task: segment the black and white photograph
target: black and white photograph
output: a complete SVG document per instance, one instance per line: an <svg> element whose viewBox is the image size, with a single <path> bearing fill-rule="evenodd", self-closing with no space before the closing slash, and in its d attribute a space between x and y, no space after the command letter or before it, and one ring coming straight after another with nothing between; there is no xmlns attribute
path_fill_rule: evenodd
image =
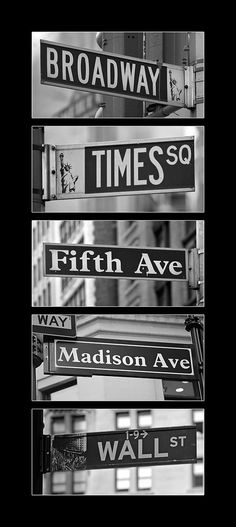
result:
<svg viewBox="0 0 236 527"><path fill-rule="evenodd" d="M204 212L204 127L200 126L152 126L38 126L32 128L32 212L58 213L65 212L97 213L142 212L148 213L169 212Z"/></svg>
<svg viewBox="0 0 236 527"><path fill-rule="evenodd" d="M32 400L68 401L135 401L204 400L204 360L205 332L204 315L161 314L81 314L75 315L38 313L32 315L32 346L33 352L32 375Z"/></svg>
<svg viewBox="0 0 236 527"><path fill-rule="evenodd" d="M130 307L157 306L195 306L202 307L204 303L204 221L178 220L163 221L152 220L32 220L32 307L45 306L101 307L112 306Z"/></svg>
<svg viewBox="0 0 236 527"><path fill-rule="evenodd" d="M128 118L204 118L204 32L199 31L155 32L144 31L134 32L32 32L32 117L37 118Z"/></svg>
<svg viewBox="0 0 236 527"><path fill-rule="evenodd" d="M25 349L25 416L29 421L24 428L30 465L26 494L32 497L53 498L67 496L78 498L100 496L148 498L158 516L159 504L155 497L187 497L181 503L183 511L190 497L206 497L207 461L205 430L209 424L209 388L212 372L208 365L210 325L208 315L210 274L206 266L209 249L208 193L207 186L218 174L208 169L208 123L206 117L209 99L205 81L205 58L208 52L206 34L203 27L183 23L180 30L168 28L169 15L167 10L163 30L150 30L132 23L130 32L121 27L108 31L106 23L89 24L96 17L92 8L84 30L71 30L65 21L67 15L61 11L62 26L36 25L30 29L25 63L28 71L23 83L27 94L25 145L29 158L28 165L23 164L27 179L24 234L29 242L23 256L29 294L25 294L24 311L30 310L23 326L27 334ZM121 7L110 5L110 16L114 18ZM153 27L163 27L158 10ZM107 510L100 501L95 511ZM152 8L147 15L152 21L155 17ZM127 503L133 511L131 498Z"/></svg>
<svg viewBox="0 0 236 527"><path fill-rule="evenodd" d="M172 495L180 496L203 495L205 482L204 467L205 461L204 434L205 414L203 408L175 408L161 409L128 407L124 408L72 408L68 409L52 407L33 409L31 413L32 435L32 493L36 494L40 486L43 495L78 495L151 496ZM42 428L45 436L43 470L39 473L37 462L37 450L42 434Z"/></svg>

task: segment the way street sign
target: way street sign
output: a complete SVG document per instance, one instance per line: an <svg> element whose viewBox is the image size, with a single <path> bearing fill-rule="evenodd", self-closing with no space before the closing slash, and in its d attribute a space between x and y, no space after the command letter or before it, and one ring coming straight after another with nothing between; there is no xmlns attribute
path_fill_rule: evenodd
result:
<svg viewBox="0 0 236 527"><path fill-rule="evenodd" d="M69 244L43 243L44 263L44 276L74 276L104 278L172 280L187 280L188 271L187 260L187 250L183 249L159 248L145 248L113 246L97 245L81 245Z"/></svg>
<svg viewBox="0 0 236 527"><path fill-rule="evenodd" d="M109 339L89 338L78 338L72 341L68 340L56 340L53 342L44 343L44 373L51 374L81 376L86 375L90 376L94 375L132 377L138 377L160 379L185 380L190 381L198 378L198 370L194 350L192 344L187 345L145 341L140 342Z"/></svg>
<svg viewBox="0 0 236 527"><path fill-rule="evenodd" d="M196 426L184 426L180 427L158 428L106 432L57 435L52 436L51 461L51 471L68 471L97 469L125 467L184 464L197 462L196 443Z"/></svg>
<svg viewBox="0 0 236 527"><path fill-rule="evenodd" d="M85 145L46 145L44 154L45 160L43 177L45 190L43 199L73 199L95 197L127 195L186 192L195 190L194 171L195 167L194 156L194 137L186 137L182 138L141 140L127 142L89 143Z"/></svg>
<svg viewBox="0 0 236 527"><path fill-rule="evenodd" d="M76 337L76 324L75 315L68 315L60 314L62 315L53 314L55 315L49 314L32 314L32 320L33 332L38 333L49 335L59 336Z"/></svg>
<svg viewBox="0 0 236 527"><path fill-rule="evenodd" d="M183 66L172 65L163 63L161 67L155 62L133 57L95 51L48 41L40 40L41 73L41 83L54 86L106 94L110 95L142 100L179 107L184 107L185 93L185 70Z"/></svg>

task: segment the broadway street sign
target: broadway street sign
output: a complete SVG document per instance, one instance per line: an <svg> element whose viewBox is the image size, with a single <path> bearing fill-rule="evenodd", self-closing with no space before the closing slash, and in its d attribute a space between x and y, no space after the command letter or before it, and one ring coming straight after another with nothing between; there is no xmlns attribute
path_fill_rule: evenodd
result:
<svg viewBox="0 0 236 527"><path fill-rule="evenodd" d="M159 248L145 248L113 246L95 245L81 245L69 244L43 243L44 263L44 276L59 276L64 277L69 276L134 279L177 280L188 280L187 250L183 249Z"/></svg>
<svg viewBox="0 0 236 527"><path fill-rule="evenodd" d="M44 200L57 199L73 199L108 196L186 192L195 190L194 170L195 166L194 157L194 137L185 137L185 138L141 140L137 140L130 142L89 143L88 145L45 145L45 159L43 176L45 191Z"/></svg>
<svg viewBox="0 0 236 527"><path fill-rule="evenodd" d="M76 337L76 326L75 315L63 315L41 314L32 314L32 323L33 329L32 327L34 333L42 333L42 334L58 336Z"/></svg>
<svg viewBox="0 0 236 527"><path fill-rule="evenodd" d="M191 381L198 378L198 370L194 350L192 345L170 344L159 342L154 342L146 341L142 342L117 340L111 339L78 338L72 341L66 340L56 340L52 342L44 343L44 373L49 374L83 376L101 375L105 376L140 377L162 379L183 380Z"/></svg>
<svg viewBox="0 0 236 527"><path fill-rule="evenodd" d="M163 63L161 67L155 62L137 58L109 53L109 54L48 41L40 40L41 71L41 83L54 86L93 92L142 100L179 107L184 107L185 95L185 69L181 66L167 64Z"/></svg>
<svg viewBox="0 0 236 527"><path fill-rule="evenodd" d="M51 440L51 471L68 471L126 467L185 464L197 462L196 441L196 426L182 426L180 427L141 429L121 431L103 432L82 434L76 434L54 435Z"/></svg>

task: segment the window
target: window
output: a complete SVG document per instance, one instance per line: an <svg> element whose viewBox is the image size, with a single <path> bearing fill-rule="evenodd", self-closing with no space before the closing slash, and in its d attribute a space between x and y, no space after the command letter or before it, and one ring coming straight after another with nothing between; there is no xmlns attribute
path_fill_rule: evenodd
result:
<svg viewBox="0 0 236 527"><path fill-rule="evenodd" d="M116 413L116 428L119 429L126 429L130 428L131 424L131 420L130 417L129 412L119 412L121 413Z"/></svg>
<svg viewBox="0 0 236 527"><path fill-rule="evenodd" d="M151 427L152 425L152 416L151 411L147 410L149 411L138 411L137 414L137 423L138 427Z"/></svg>
<svg viewBox="0 0 236 527"><path fill-rule="evenodd" d="M152 485L152 468L150 467L138 467L137 472L137 486L138 490L147 490L151 489Z"/></svg>
<svg viewBox="0 0 236 527"><path fill-rule="evenodd" d="M41 228L40 221L37 221L37 242L40 243L41 239Z"/></svg>
<svg viewBox="0 0 236 527"><path fill-rule="evenodd" d="M64 433L65 431L65 421L64 416L59 416L55 417L52 417L51 423L52 433L53 434L57 434Z"/></svg>
<svg viewBox="0 0 236 527"><path fill-rule="evenodd" d="M153 231L155 239L155 246L158 247L169 247L170 241L169 222L165 221L161 222L160 221L156 221L153 225Z"/></svg>
<svg viewBox="0 0 236 527"><path fill-rule="evenodd" d="M203 431L203 427L204 411L201 409L193 410L193 424L196 424L197 428L197 463L193 464L192 467L193 487L203 487L203 479L204 467L203 460L204 454Z"/></svg>
<svg viewBox="0 0 236 527"><path fill-rule="evenodd" d="M72 419L72 429L73 433L81 432L86 430L86 419L85 415L79 415L77 416L73 416Z"/></svg>
<svg viewBox="0 0 236 527"><path fill-rule="evenodd" d="M36 248L36 230L37 229L33 228L33 250L37 249Z"/></svg>
<svg viewBox="0 0 236 527"><path fill-rule="evenodd" d="M33 284L35 288L37 284L37 268L35 264L33 267Z"/></svg>
<svg viewBox="0 0 236 527"><path fill-rule="evenodd" d="M48 302L48 306L52 305L51 304L51 284L49 281L47 285Z"/></svg>
<svg viewBox="0 0 236 527"><path fill-rule="evenodd" d="M66 490L66 473L64 472L53 472L51 475L51 490L53 494L65 494Z"/></svg>
<svg viewBox="0 0 236 527"><path fill-rule="evenodd" d="M126 491L130 490L130 469L128 468L118 468L120 469L116 469L115 475L116 479L116 490L119 491Z"/></svg>
<svg viewBox="0 0 236 527"><path fill-rule="evenodd" d="M40 281L41 277L41 260L39 257L37 260L38 277L38 281Z"/></svg>
<svg viewBox="0 0 236 527"><path fill-rule="evenodd" d="M85 283L83 282L78 288L76 291L69 299L64 305L67 306L76 306L74 307L80 306L84 306L86 305L85 298Z"/></svg>
<svg viewBox="0 0 236 527"><path fill-rule="evenodd" d="M173 399L200 399L200 395L198 387L197 382L166 380L162 381L164 396L164 400Z"/></svg>
<svg viewBox="0 0 236 527"><path fill-rule="evenodd" d="M166 306L171 305L171 283L169 282L157 281L155 285L155 288L156 302L158 306Z"/></svg>
<svg viewBox="0 0 236 527"><path fill-rule="evenodd" d="M82 470L80 471L76 471L72 472L72 488L73 494L84 494L86 490L86 470Z"/></svg>
<svg viewBox="0 0 236 527"><path fill-rule="evenodd" d="M43 306L47 306L47 302L46 289L43 289Z"/></svg>

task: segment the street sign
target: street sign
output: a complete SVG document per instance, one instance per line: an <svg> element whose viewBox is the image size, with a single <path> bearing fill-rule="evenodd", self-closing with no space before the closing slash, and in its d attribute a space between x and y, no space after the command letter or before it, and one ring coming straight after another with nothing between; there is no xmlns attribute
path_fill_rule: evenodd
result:
<svg viewBox="0 0 236 527"><path fill-rule="evenodd" d="M88 143L88 145L46 145L44 154L45 160L43 177L45 190L43 199L47 200L54 199L72 199L111 196L185 192L195 191L194 171L195 167L194 154L194 137L181 137L183 138L139 140L124 142Z"/></svg>
<svg viewBox="0 0 236 527"><path fill-rule="evenodd" d="M81 245L69 244L43 243L44 265L44 276L78 276L83 277L135 279L176 280L187 280L188 271L187 260L187 250L183 249L159 248L145 248L113 246L97 245Z"/></svg>
<svg viewBox="0 0 236 527"><path fill-rule="evenodd" d="M164 63L160 66L156 62L123 55L95 51L50 41L40 40L41 84L93 92L152 102L179 107L184 107L185 95L185 70L183 66L172 65Z"/></svg>
<svg viewBox="0 0 236 527"><path fill-rule="evenodd" d="M44 373L61 375L86 376L98 375L107 376L138 377L159 379L184 380L191 381L198 378L198 370L194 350L192 344L185 345L179 344L170 344L159 342L141 341L129 341L109 339L89 338L78 338L72 341L68 340L56 340L52 342L44 343Z"/></svg>
<svg viewBox="0 0 236 527"><path fill-rule="evenodd" d="M76 324L75 315L68 315L60 314L62 315L52 314L32 314L32 320L33 332L38 333L49 335L59 336L76 337Z"/></svg>
<svg viewBox="0 0 236 527"><path fill-rule="evenodd" d="M182 427L158 428L128 430L105 432L57 435L52 436L51 445L51 471L67 471L99 469L109 468L184 464L197 462L196 443L196 426L180 426Z"/></svg>

